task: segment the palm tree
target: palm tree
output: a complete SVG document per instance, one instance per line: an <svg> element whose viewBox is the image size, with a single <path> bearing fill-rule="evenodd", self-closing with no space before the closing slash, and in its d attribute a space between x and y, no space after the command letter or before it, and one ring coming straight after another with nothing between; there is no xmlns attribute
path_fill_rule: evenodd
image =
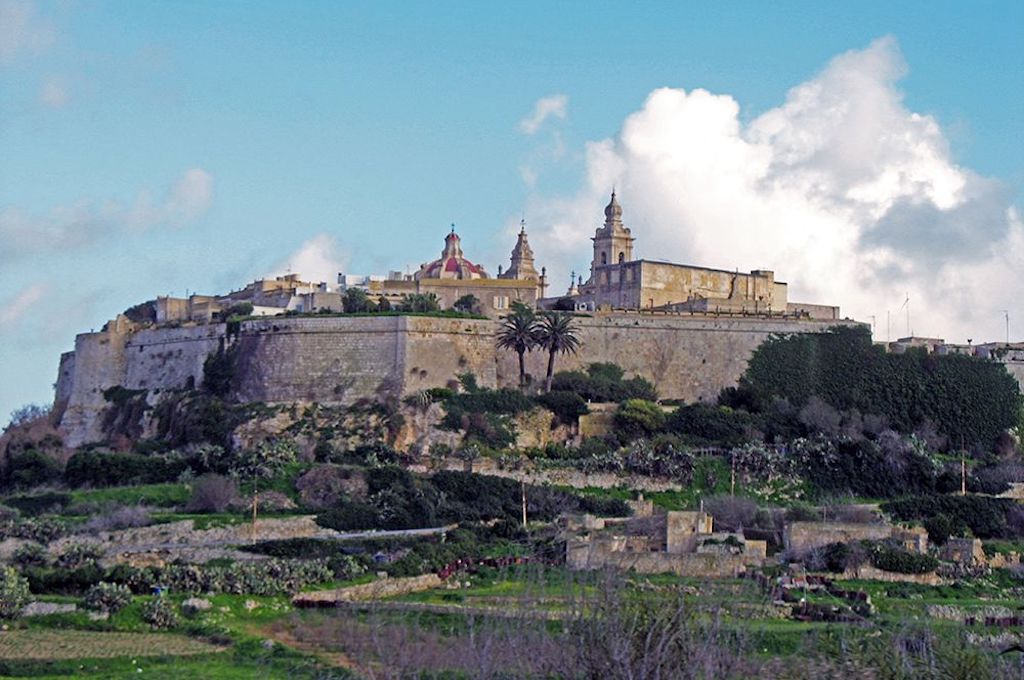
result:
<svg viewBox="0 0 1024 680"><path fill-rule="evenodd" d="M535 324L534 339L536 345L548 351L549 355L546 378L545 391L550 392L554 370L555 356L559 353L568 353L575 354L582 344L576 334L577 328L573 323L572 317L566 314L554 312L545 312Z"/></svg>
<svg viewBox="0 0 1024 680"><path fill-rule="evenodd" d="M500 349L510 349L517 353L519 361L519 380L520 388L524 387L526 382L525 363L525 354L537 345L534 335L537 321L532 309L525 305L514 303L512 312L504 318L496 336L496 347Z"/></svg>

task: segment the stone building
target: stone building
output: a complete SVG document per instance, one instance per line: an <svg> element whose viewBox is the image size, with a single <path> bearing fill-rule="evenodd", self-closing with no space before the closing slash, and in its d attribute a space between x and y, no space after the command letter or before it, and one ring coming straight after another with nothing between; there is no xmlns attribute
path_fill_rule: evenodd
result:
<svg viewBox="0 0 1024 680"><path fill-rule="evenodd" d="M566 565L573 570L591 570L609 567L643 573L670 573L690 577L734 577L745 571L748 566L761 566L766 558L767 545L763 540L746 540L741 532L714 532L712 516L702 511L669 511L663 515L635 518L599 518L589 515L564 517L567 535L566 548Z"/></svg>
<svg viewBox="0 0 1024 680"><path fill-rule="evenodd" d="M772 316L790 315L818 319L839 319L838 307L788 302L787 283L776 280L773 270L754 270L746 273L633 258L633 247L635 238L622 221L622 209L614 192L604 211L606 221L595 232L589 280L578 286L571 286L568 297L577 309L642 309L698 313L721 313Z"/></svg>
<svg viewBox="0 0 1024 680"><path fill-rule="evenodd" d="M469 260L463 253L461 239L453 228L445 238L445 245L439 258L421 265L418 271L409 276L394 272L385 277L356 277L339 273L338 281L341 291L351 286L365 289L372 299L383 297L393 304L399 304L404 296L418 294L435 294L439 300L442 309L449 309L461 298L470 294L478 300L479 312L490 317L497 317L508 312L513 302L521 302L531 307L535 306L547 285L545 272L537 273L532 250L529 246L524 224L513 249L509 269L493 279L484 267Z"/></svg>

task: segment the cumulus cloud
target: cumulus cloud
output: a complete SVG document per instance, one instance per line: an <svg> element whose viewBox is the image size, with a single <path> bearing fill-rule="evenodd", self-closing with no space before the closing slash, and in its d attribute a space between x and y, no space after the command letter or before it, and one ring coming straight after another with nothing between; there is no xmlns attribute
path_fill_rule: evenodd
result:
<svg viewBox="0 0 1024 680"><path fill-rule="evenodd" d="M521 120L519 124L520 130L528 135L533 135L538 131L545 121L552 117L564 120L567 116L568 96L563 94L554 94L540 99L536 102L532 113Z"/></svg>
<svg viewBox="0 0 1024 680"><path fill-rule="evenodd" d="M0 310L0 332L14 325L26 315L37 302L41 300L48 290L48 286L42 282L27 286L20 291Z"/></svg>
<svg viewBox="0 0 1024 680"><path fill-rule="evenodd" d="M0 0L0 64L5 64L26 53L38 53L50 46L54 40L55 30L51 23L38 15L36 4L27 0Z"/></svg>
<svg viewBox="0 0 1024 680"><path fill-rule="evenodd" d="M337 280L337 274L343 272L349 258L331 234L321 233L306 241L294 252L274 267L271 276L279 276L289 272L299 274L303 280L315 282L325 282L333 286Z"/></svg>
<svg viewBox="0 0 1024 680"><path fill-rule="evenodd" d="M202 216L210 208L213 198L213 177L204 170L194 167L188 170L170 187L162 198L155 199L150 191L142 191L131 205L124 205L115 201L95 202L81 202L71 206L58 206L44 215L31 215L16 207L7 207L0 210L0 241L5 245L0 251L0 262L17 260L27 255L73 249L86 246L115 234L142 231L159 226L180 227Z"/></svg>
<svg viewBox="0 0 1024 680"><path fill-rule="evenodd" d="M894 39L884 37L865 48L837 56L818 75L790 90L783 104L743 125L735 98L702 90L664 88L653 91L640 109L627 117L617 137L587 144L585 187L576 195L555 200L536 198L530 210L550 226L534 237L539 253L549 254L554 265L578 267L589 260L589 238L600 223L609 188L617 184L626 223L634 229L637 256L729 269L769 268L790 284L790 300L839 304L845 313L865 321L873 315L881 321L878 336L884 340L886 311L895 311L909 293L915 314L911 329L918 334L943 335L950 341L997 336L999 308L1024 312L1024 227L1002 184L955 164L939 123L931 116L907 110L897 83L908 69ZM893 321L893 336L905 334L906 327Z"/></svg>

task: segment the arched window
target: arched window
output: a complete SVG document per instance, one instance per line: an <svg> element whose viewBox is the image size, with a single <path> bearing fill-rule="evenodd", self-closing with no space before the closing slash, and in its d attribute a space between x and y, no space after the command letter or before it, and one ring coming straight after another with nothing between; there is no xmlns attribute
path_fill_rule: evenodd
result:
<svg viewBox="0 0 1024 680"><path fill-rule="evenodd" d="M625 260L624 259L624 252L620 252L618 256L618 263L622 264Z"/></svg>
<svg viewBox="0 0 1024 680"><path fill-rule="evenodd" d="M601 254L601 264L606 266L607 262L607 255L604 251Z"/></svg>

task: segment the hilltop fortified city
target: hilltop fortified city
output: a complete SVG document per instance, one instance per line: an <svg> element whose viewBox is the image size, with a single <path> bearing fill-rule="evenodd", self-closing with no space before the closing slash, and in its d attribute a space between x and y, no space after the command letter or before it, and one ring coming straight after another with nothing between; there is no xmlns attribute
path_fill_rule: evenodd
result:
<svg viewBox="0 0 1024 680"><path fill-rule="evenodd" d="M776 280L772 271L735 272L633 259L633 233L622 223L622 208L613 192L595 235L590 277L559 296L544 296L549 284L545 267L537 271L524 224L511 253L510 266L495 277L465 256L461 238L452 227L439 258L423 264L414 274L358 275L339 273L337 284L303 281L299 273L251 283L238 291L219 296L195 294L186 299L161 297L137 305L108 323L101 332L78 335L75 350L61 356L55 411L65 441L74 446L102 439L102 421L109 404L104 394L113 387L144 392L151 407L169 392L203 388L205 363L212 354L229 351L235 368L230 391L240 401L285 402L300 401L348 405L364 399L401 398L425 389L444 387L457 373L472 372L481 386L493 388L518 384L515 356L494 347L496 323L516 302L537 310L569 310L577 314L581 349L562 361L568 369L606 361L653 382L664 399L714 400L722 389L736 385L754 348L774 333L820 333L836 325L856 325L839 317L839 307L789 302L786 283ZM467 319L414 314L444 310L466 311ZM543 375L543 356L529 356L530 375Z"/></svg>
<svg viewBox="0 0 1024 680"><path fill-rule="evenodd" d="M610 5L593 12L557 3L69 3L58 0L0 0L1 177L0 182L0 512L0 678L207 680L1021 680L1024 676L1024 244L1020 73L1024 4L1001 0L962 7L792 2Z"/></svg>

